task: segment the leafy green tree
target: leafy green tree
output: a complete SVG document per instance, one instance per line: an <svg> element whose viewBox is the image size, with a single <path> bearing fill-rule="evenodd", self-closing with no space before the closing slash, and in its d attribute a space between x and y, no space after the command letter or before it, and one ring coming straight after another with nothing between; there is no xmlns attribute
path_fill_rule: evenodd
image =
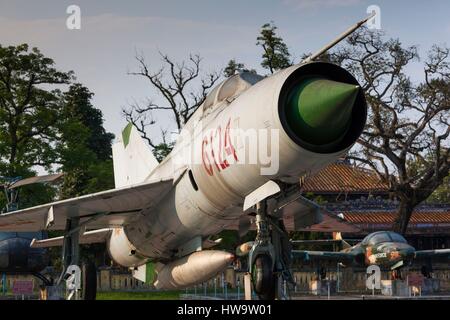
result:
<svg viewBox="0 0 450 320"><path fill-rule="evenodd" d="M53 60L42 55L37 48L29 49L28 45L24 44L18 46L0 47L0 172L10 176L28 173L30 166L42 166L48 169L55 162L57 155L51 142L57 138L56 124L61 106L61 91L54 85L67 84L72 78L72 72L64 73L55 69Z"/></svg>
<svg viewBox="0 0 450 320"><path fill-rule="evenodd" d="M257 38L257 45L262 47L264 51L262 57L261 66L273 73L278 70L283 69L292 65L290 58L291 56L288 49L287 45L284 43L283 39L276 34L277 27L271 22L263 25L261 29L260 34Z"/></svg>
<svg viewBox="0 0 450 320"><path fill-rule="evenodd" d="M57 160L58 155L54 142L58 137L57 123L60 115L62 94L58 86L68 84L73 78L73 72L62 72L56 69L53 60L44 56L37 48L30 49L26 43L21 45L4 47L0 45L0 175L11 177L28 177L36 174L35 169L37 165L50 171ZM51 200L54 195L54 190L47 186L35 186L21 190L21 207L33 205Z"/></svg>
<svg viewBox="0 0 450 320"><path fill-rule="evenodd" d="M244 68L244 64L236 61L235 59L231 59L228 63L224 70L224 76L227 77L227 78L232 76L241 70L245 69Z"/></svg>
<svg viewBox="0 0 450 320"><path fill-rule="evenodd" d="M450 204L450 176L446 176L448 177L444 178L443 182L438 188L437 187L427 200L428 203Z"/></svg>
<svg viewBox="0 0 450 320"><path fill-rule="evenodd" d="M60 193L61 198L73 197L114 187L111 153L111 143L114 136L104 130L102 112L91 105L92 93L80 84L72 84L65 94L60 90L61 85L69 85L74 79L73 72L62 72L57 70L52 59L46 57L36 48L30 49L26 43L18 46L0 47L0 176L14 177L18 176L25 177L36 175L36 166L40 166L50 172L56 169L62 170L66 173ZM51 186L36 184L20 188L20 207L27 207L51 201L56 197L57 189ZM83 250L82 255L93 254L103 257L104 245ZM5 198L0 196L0 206L4 207ZM53 253L60 255L57 248Z"/></svg>
<svg viewBox="0 0 450 320"><path fill-rule="evenodd" d="M93 95L88 89L80 84L73 84L64 95L64 105L59 124L59 128L61 135L59 149L61 159L62 169L65 173L63 185L61 189L61 198L67 198L109 189L114 187L113 169L111 155L111 146L114 135L106 132L103 126L103 117L102 112L91 104L91 100Z"/></svg>

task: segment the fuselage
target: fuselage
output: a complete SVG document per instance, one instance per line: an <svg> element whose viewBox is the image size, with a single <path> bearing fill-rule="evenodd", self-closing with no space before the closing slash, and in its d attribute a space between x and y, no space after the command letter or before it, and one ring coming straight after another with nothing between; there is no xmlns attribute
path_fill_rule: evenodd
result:
<svg viewBox="0 0 450 320"><path fill-rule="evenodd" d="M344 249L343 252L348 252L354 254L356 263L364 266L375 265L386 268L399 268L409 264L413 261L415 253L415 248L408 244L402 236L396 233L387 231L381 231L379 232L371 233L360 243L350 248Z"/></svg>
<svg viewBox="0 0 450 320"><path fill-rule="evenodd" d="M344 132L324 144L313 146L306 137L299 136L286 120L282 107L290 91L303 78L320 75L329 79L356 85L356 80L344 70L337 66L321 63L313 63L308 65L294 66L264 79L248 76L247 82L242 81L234 86L229 79L213 91L185 125L171 154L148 176L147 181L153 181L175 175L176 184L156 205L151 203L133 221L121 230L116 230L116 245L127 247L132 254L122 257L121 263L130 266L140 265L146 260L169 260L178 254L179 249L199 237L203 240L220 232L236 222L243 213L242 207L246 196L269 180L298 183L299 177L313 174L346 153L357 139L365 123L366 107L363 92L358 92L349 122ZM110 244L110 253L114 248Z"/></svg>

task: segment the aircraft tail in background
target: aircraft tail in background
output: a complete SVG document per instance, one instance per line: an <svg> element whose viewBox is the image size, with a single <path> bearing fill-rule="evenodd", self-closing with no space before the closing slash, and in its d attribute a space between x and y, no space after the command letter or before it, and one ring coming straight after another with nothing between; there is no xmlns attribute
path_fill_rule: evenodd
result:
<svg viewBox="0 0 450 320"><path fill-rule="evenodd" d="M342 238L342 236L341 232L333 232L333 239L336 240L340 240L342 244L342 248L344 249L352 247L349 243Z"/></svg>

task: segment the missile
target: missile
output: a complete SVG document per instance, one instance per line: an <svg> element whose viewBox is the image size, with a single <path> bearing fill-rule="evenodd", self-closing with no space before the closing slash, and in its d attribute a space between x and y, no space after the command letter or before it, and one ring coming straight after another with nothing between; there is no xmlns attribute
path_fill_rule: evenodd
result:
<svg viewBox="0 0 450 320"><path fill-rule="evenodd" d="M207 281L226 268L236 257L232 254L227 252L215 250L203 250L191 254L187 256L174 261L166 265L158 272L157 279L153 285L158 289L181 289Z"/></svg>

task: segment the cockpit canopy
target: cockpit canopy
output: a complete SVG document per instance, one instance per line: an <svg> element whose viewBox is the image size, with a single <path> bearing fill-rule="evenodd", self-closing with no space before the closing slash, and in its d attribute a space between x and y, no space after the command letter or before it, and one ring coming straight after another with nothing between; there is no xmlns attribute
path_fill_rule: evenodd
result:
<svg viewBox="0 0 450 320"><path fill-rule="evenodd" d="M263 79L264 77L255 73L251 72L243 72L232 76L224 81L220 84L215 87L208 95L205 100L203 106L203 110L205 111L215 105L225 100L225 99L235 97L243 92L256 83Z"/></svg>
<svg viewBox="0 0 450 320"><path fill-rule="evenodd" d="M362 242L363 245L375 245L380 243L389 242L403 243L407 243L406 239L402 236L401 235L394 232L388 231L380 231L378 232L372 233L365 237Z"/></svg>

